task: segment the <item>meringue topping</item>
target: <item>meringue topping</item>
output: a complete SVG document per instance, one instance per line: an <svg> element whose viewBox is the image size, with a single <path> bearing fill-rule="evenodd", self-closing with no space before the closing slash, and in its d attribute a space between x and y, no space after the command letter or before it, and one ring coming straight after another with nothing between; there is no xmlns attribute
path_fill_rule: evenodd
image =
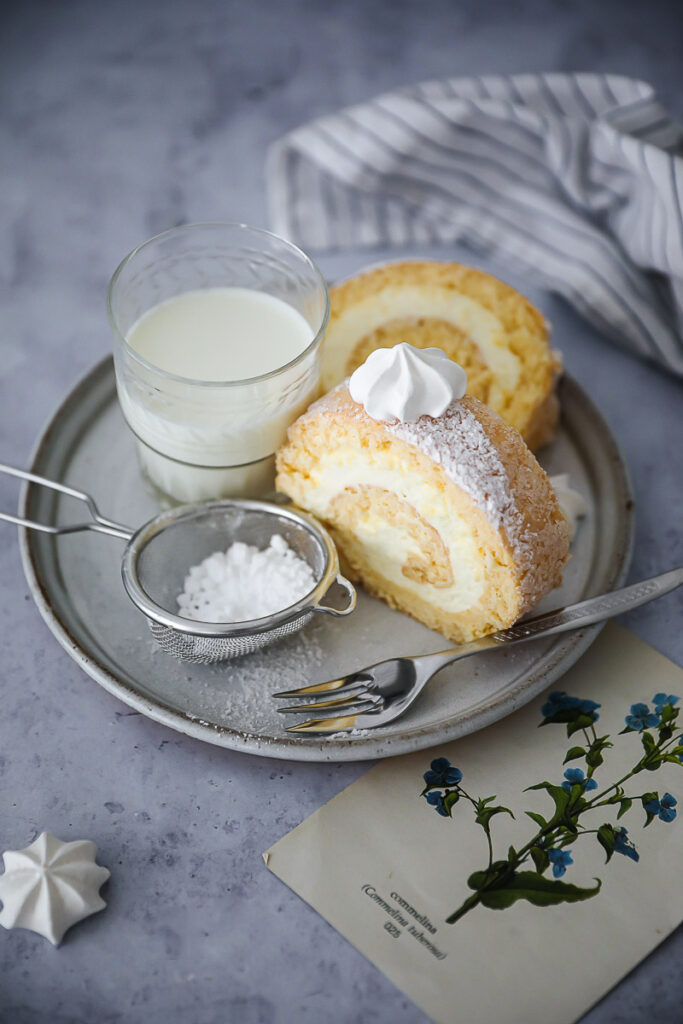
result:
<svg viewBox="0 0 683 1024"><path fill-rule="evenodd" d="M19 851L4 851L5 872L0 876L0 900L3 906L0 915L0 924L5 928L26 928L43 936L55 945L59 945L67 929L77 922L107 906L99 894L99 889L110 876L109 870L95 863L97 848L93 842L85 840L63 842L48 832L43 832L31 845Z"/></svg>
<svg viewBox="0 0 683 1024"><path fill-rule="evenodd" d="M452 402L463 397L467 387L467 376L464 369L448 357L443 350L436 348L419 349L406 343L401 343L391 348L383 348L373 351L366 360L352 375L349 381L349 391L354 401L362 405L372 419L383 421L413 422L425 415L435 418L441 416Z"/></svg>

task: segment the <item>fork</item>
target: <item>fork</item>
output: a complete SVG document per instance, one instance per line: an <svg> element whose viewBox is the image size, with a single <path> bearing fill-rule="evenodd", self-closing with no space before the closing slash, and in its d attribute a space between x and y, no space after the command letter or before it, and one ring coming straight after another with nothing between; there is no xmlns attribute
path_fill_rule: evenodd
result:
<svg viewBox="0 0 683 1024"><path fill-rule="evenodd" d="M404 714L434 675L447 665L478 653L588 626L636 608L675 589L683 583L682 567L612 592L532 618L469 643L433 654L388 659L340 678L300 688L273 693L274 698L309 698L308 702L277 708L281 714L322 713L317 717L287 727L288 732L322 735L383 726Z"/></svg>

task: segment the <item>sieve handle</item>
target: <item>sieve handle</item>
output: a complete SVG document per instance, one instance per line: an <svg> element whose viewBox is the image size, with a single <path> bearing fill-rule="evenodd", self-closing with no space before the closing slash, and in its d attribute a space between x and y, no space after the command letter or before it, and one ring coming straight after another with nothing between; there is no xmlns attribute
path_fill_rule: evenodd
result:
<svg viewBox="0 0 683 1024"><path fill-rule="evenodd" d="M321 604L315 605L314 610L322 613L329 614L336 617L342 617L348 615L355 609L357 600L357 593L352 583L339 573L336 577L336 582L344 588L348 597L348 604L343 609L339 609L329 606Z"/></svg>
<svg viewBox="0 0 683 1024"><path fill-rule="evenodd" d="M61 526L53 526L33 521L0 511L0 519L24 527L55 535L69 534L85 531L93 531L129 540L135 531L106 518L101 515L93 498L86 493L26 471L0 463L0 474L5 474L46 487L82 501L86 504L92 519L79 523Z"/></svg>

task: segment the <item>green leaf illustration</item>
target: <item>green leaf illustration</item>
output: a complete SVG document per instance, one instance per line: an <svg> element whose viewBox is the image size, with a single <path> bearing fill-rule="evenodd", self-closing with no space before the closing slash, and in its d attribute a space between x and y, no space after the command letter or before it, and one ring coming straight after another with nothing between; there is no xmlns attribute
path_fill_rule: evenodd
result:
<svg viewBox="0 0 683 1024"><path fill-rule="evenodd" d="M584 714L580 714L575 720L567 725L567 736L570 737L576 732L590 727L593 723L593 719L590 715Z"/></svg>
<svg viewBox="0 0 683 1024"><path fill-rule="evenodd" d="M443 803L449 817L452 817L452 809L461 797L457 791L448 791L445 796Z"/></svg>
<svg viewBox="0 0 683 1024"><path fill-rule="evenodd" d="M597 834L598 841L606 852L606 864L610 860L614 852L616 839L615 833L611 824L606 823L599 827Z"/></svg>
<svg viewBox="0 0 683 1024"><path fill-rule="evenodd" d="M588 899L596 895L600 891L601 881L597 878L595 888L583 888L556 880L548 879L535 872L524 871L515 873L503 880L479 892L479 900L484 907L496 910L506 909L518 900L525 900L536 906L549 906L567 902L576 902ZM469 876L468 883L471 889L479 890L486 883L487 873L482 871Z"/></svg>
<svg viewBox="0 0 683 1024"><path fill-rule="evenodd" d="M651 753L654 749L656 745L656 741L650 732L644 731L641 735L642 744L647 754Z"/></svg>
<svg viewBox="0 0 683 1024"><path fill-rule="evenodd" d="M586 756L586 762L589 767L596 768L603 764L604 759L599 746L593 746L591 748Z"/></svg>
<svg viewBox="0 0 683 1024"><path fill-rule="evenodd" d="M539 724L539 728L551 724L557 724L570 723L576 720L577 716L581 713L576 709L563 709L557 711L550 716L545 717Z"/></svg>
<svg viewBox="0 0 683 1024"><path fill-rule="evenodd" d="M530 852L535 866L538 873L541 874L548 868L550 862L545 850L537 846L532 847Z"/></svg>
<svg viewBox="0 0 683 1024"><path fill-rule="evenodd" d="M500 806L482 808L476 815L475 822L485 828L487 828L491 817L497 814L506 813L514 818L513 812L508 808Z"/></svg>
<svg viewBox="0 0 683 1024"><path fill-rule="evenodd" d="M524 813L543 829L547 828L548 822L542 815L532 811L525 811Z"/></svg>
<svg viewBox="0 0 683 1024"><path fill-rule="evenodd" d="M671 705L665 705L662 709L660 716L659 736L660 742L670 739L674 732L674 726L679 714L679 708L675 708Z"/></svg>
<svg viewBox="0 0 683 1024"><path fill-rule="evenodd" d="M594 718L589 714L583 713L577 708L567 708L556 711L553 715L544 718L540 725L543 726L550 724L567 723L567 736L569 737L579 730L588 728L593 724Z"/></svg>
<svg viewBox="0 0 683 1024"><path fill-rule="evenodd" d="M555 804L555 813L553 821L560 820L563 816L570 799L570 794L560 786L551 784L546 781L527 788L530 790L546 790L553 800Z"/></svg>
<svg viewBox="0 0 683 1024"><path fill-rule="evenodd" d="M586 802L583 797L584 790L581 784L572 785L567 806L567 810L570 811L574 810L579 807L584 805Z"/></svg>
<svg viewBox="0 0 683 1024"><path fill-rule="evenodd" d="M644 827L648 827L657 815L649 811L645 808L645 804L659 800L659 794L655 791L651 791L642 795L640 799L646 814L646 821Z"/></svg>
<svg viewBox="0 0 683 1024"><path fill-rule="evenodd" d="M629 810L632 805L633 801L629 798L622 798L620 808L617 815L617 819L619 819Z"/></svg>
<svg viewBox="0 0 683 1024"><path fill-rule="evenodd" d="M564 760L563 765L571 761L585 756L586 752L585 748L578 746L574 746L568 751Z"/></svg>

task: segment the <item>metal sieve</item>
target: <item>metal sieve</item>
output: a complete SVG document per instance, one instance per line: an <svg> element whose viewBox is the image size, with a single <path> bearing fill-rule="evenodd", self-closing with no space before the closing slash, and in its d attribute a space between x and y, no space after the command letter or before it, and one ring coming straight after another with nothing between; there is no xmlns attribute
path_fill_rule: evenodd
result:
<svg viewBox="0 0 683 1024"><path fill-rule="evenodd" d="M164 511L135 531L100 515L94 499L85 492L0 463L0 472L55 490L85 503L92 518L80 523L58 526L46 525L0 511L0 519L55 535L94 531L127 540L122 559L122 580L129 598L147 618L152 634L164 651L186 662L215 663L250 653L294 633L307 624L316 612L339 617L352 613L356 603L356 589L340 573L337 551L328 533L310 515L290 507L249 500L219 500L193 505L187 505ZM265 549L276 532L281 535L296 554L308 563L317 582L314 588L296 603L274 614L253 620L231 623L202 622L181 617L175 610L188 569L218 550L224 550L236 540ZM348 603L340 609L321 603L335 582L345 589Z"/></svg>

